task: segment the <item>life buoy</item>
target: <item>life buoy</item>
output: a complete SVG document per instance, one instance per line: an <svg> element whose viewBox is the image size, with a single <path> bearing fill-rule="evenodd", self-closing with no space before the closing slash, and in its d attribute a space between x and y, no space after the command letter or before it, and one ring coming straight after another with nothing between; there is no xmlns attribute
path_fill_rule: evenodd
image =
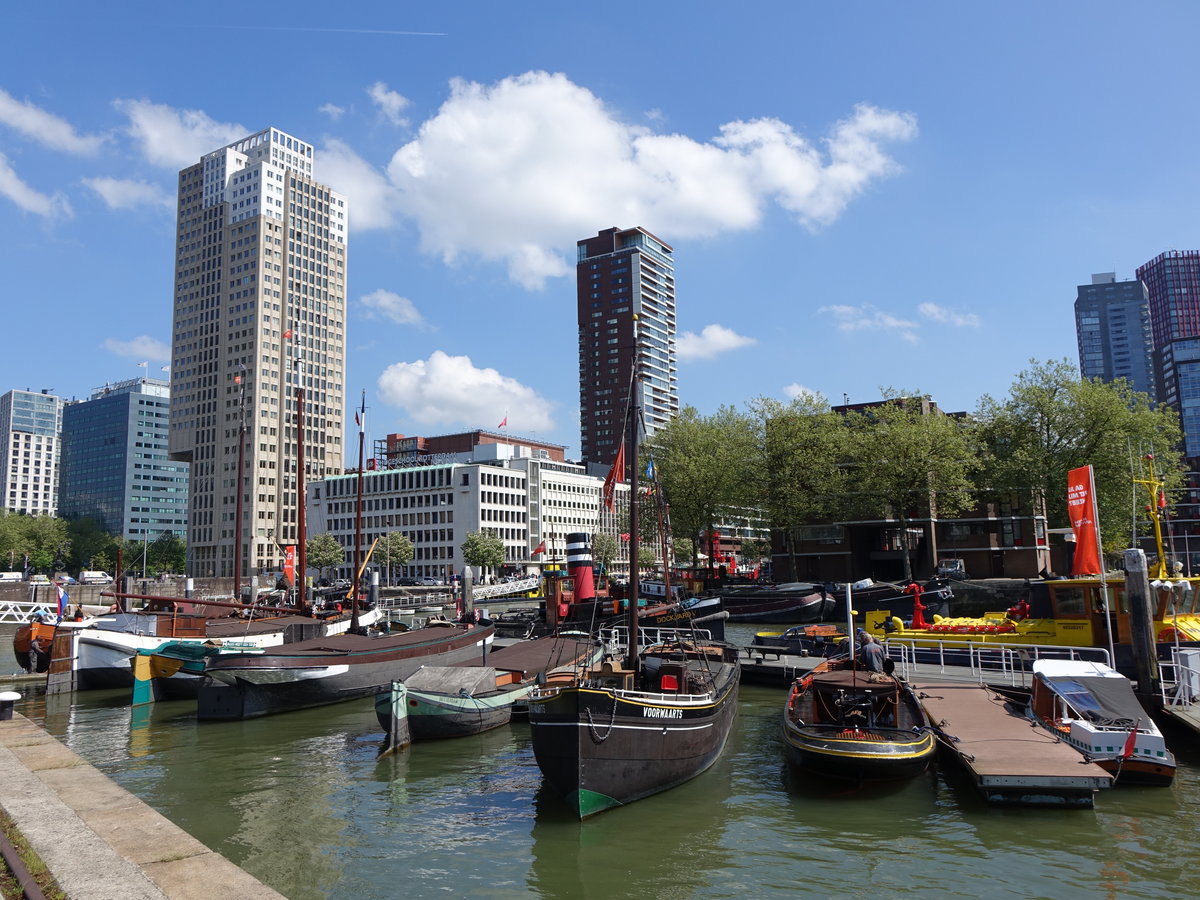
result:
<svg viewBox="0 0 1200 900"><path fill-rule="evenodd" d="M1171 642L1175 640L1177 635L1181 639L1187 639L1184 635L1171 625L1164 628L1157 634L1157 642Z"/></svg>

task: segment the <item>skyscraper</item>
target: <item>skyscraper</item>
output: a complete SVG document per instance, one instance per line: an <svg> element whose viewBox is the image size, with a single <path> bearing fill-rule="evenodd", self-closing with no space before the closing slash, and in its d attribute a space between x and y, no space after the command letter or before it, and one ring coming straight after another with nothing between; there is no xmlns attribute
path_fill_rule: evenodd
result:
<svg viewBox="0 0 1200 900"><path fill-rule="evenodd" d="M298 499L297 387L303 386L305 481L341 471L345 365L347 206L345 198L312 178L313 147L272 127L214 151L179 173L179 184L172 358L170 458L191 463L188 533L189 571L199 576L227 576L233 573L238 481L243 494L242 541L243 572L274 569L280 561L279 545L296 544Z"/></svg>
<svg viewBox="0 0 1200 900"><path fill-rule="evenodd" d="M0 473L3 483L0 505L9 510L34 515L56 515L58 479L59 443L62 422L63 400L45 391L11 390L0 397Z"/></svg>
<svg viewBox="0 0 1200 900"><path fill-rule="evenodd" d="M1147 287L1158 399L1174 408L1179 414L1185 437L1185 455L1190 458L1200 457L1200 251L1165 251L1137 269L1137 276Z"/></svg>
<svg viewBox="0 0 1200 900"><path fill-rule="evenodd" d="M622 437L622 427L635 356L633 317L637 316L637 352L642 364L644 415L648 434L653 434L679 412L676 354L675 282L672 248L643 228L619 229L614 227L577 243L577 297L578 313L581 446L583 462L611 466Z"/></svg>
<svg viewBox="0 0 1200 900"><path fill-rule="evenodd" d="M85 401L67 404L63 410L58 512L61 517L71 519L91 518L112 534L132 540L151 542L168 533L183 537L187 529L188 465L167 458L170 390L165 381L141 377L104 386Z"/></svg>
<svg viewBox="0 0 1200 900"><path fill-rule="evenodd" d="M1128 380L1135 390L1156 396L1148 299L1146 286L1139 280L1116 282L1115 273L1099 273L1092 276L1091 284L1077 286L1075 314L1081 374L1086 378L1098 378L1106 382L1122 378Z"/></svg>

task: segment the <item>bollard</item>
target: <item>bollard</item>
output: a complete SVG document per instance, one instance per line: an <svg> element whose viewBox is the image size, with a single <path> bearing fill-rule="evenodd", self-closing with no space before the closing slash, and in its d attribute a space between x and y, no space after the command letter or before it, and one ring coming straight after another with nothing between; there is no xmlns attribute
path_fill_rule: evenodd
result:
<svg viewBox="0 0 1200 900"><path fill-rule="evenodd" d="M12 719L14 704L18 700L23 696L19 693L11 691L0 692L0 721L6 721Z"/></svg>

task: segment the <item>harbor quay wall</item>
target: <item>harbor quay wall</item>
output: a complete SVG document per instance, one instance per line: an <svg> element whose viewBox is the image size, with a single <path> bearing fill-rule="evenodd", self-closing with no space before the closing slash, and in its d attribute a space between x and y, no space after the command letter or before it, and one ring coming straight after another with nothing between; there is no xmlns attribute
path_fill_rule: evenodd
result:
<svg viewBox="0 0 1200 900"><path fill-rule="evenodd" d="M0 722L0 804L70 900L210 900L214 898L285 898L206 846L103 774L31 721L14 712L12 720Z"/></svg>

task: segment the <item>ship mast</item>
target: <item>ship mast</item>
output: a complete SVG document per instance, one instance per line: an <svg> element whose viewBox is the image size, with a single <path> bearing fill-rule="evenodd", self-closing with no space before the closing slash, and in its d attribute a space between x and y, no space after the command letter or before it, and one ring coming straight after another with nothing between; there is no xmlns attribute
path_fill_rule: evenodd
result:
<svg viewBox="0 0 1200 900"><path fill-rule="evenodd" d="M641 423L642 390L638 333L638 315L632 316L633 328L633 371L631 387L631 402L628 406L626 428L629 438L628 456L630 468L630 540L629 565L630 571L627 614L628 650L626 667L636 673L639 659L638 602L640 594L640 526L639 469L638 458L640 442L639 435ZM623 473L617 473L618 479Z"/></svg>

